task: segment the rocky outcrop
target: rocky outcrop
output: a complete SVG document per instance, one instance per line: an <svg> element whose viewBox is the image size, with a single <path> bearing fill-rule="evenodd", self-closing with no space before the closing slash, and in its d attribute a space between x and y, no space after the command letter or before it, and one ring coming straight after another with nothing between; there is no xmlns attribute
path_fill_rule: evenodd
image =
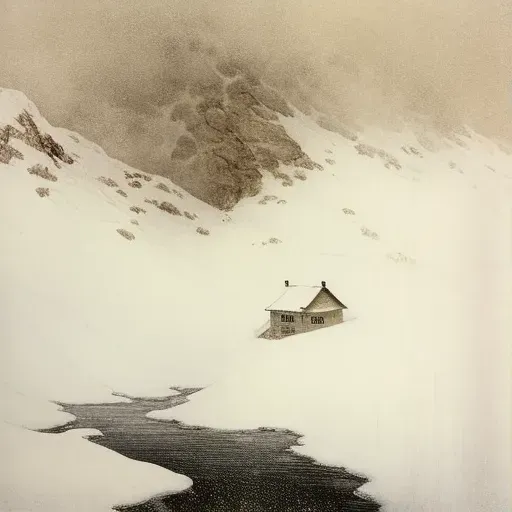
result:
<svg viewBox="0 0 512 512"><path fill-rule="evenodd" d="M23 159L23 155L10 144L12 138L20 140L29 146L47 155L52 159L55 166L59 168L61 162L71 164L74 162L73 158L66 153L61 145L54 140L51 135L41 132L30 113L25 110L15 119L24 129L22 132L10 124L0 130L0 162L5 163L9 163L12 158Z"/></svg>
<svg viewBox="0 0 512 512"><path fill-rule="evenodd" d="M220 209L229 210L243 198L256 195L261 189L263 176L265 172L286 186L292 186L296 180L305 180L305 172L296 173L297 168L308 170L321 169L288 134L279 120L284 116L293 116L294 112L282 96L236 64L226 64L220 69L211 64L174 96L172 105L167 105L162 133L163 144L146 156L145 149L136 152L140 159L136 164L146 169L147 173L125 174L130 188L142 188L151 178L148 173L155 173L167 177L198 198ZM15 119L20 126L6 126L0 129L0 162L8 163L14 158L23 159L23 155L11 142L16 139L47 155L57 168L75 161L50 134L44 132L28 110L23 110ZM104 180L104 185L120 189L118 184ZM169 142L165 142L165 130L167 130ZM290 166L289 171L279 166Z"/></svg>
<svg viewBox="0 0 512 512"><path fill-rule="evenodd" d="M235 66L225 64L219 72L233 79L224 86L225 78L215 74L190 88L188 96L174 106L170 120L182 124L185 131L177 140L171 154L171 166L160 172L200 199L220 209L229 210L244 197L256 195L261 189L262 171L269 171L286 186L294 183L288 175L277 172L280 164L313 170L320 167L307 156L279 122L279 115L292 117L293 111L280 95L251 76L242 74Z"/></svg>

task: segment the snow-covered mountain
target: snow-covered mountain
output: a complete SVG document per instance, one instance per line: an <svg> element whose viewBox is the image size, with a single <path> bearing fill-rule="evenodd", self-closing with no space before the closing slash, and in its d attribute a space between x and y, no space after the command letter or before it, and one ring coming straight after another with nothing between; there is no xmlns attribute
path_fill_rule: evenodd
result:
<svg viewBox="0 0 512 512"><path fill-rule="evenodd" d="M186 488L191 482L185 477L118 456L71 433L51 436L26 430L64 423L70 419L49 401L76 402L126 400L126 396L171 395L170 385L211 385L189 403L156 416L229 428L268 426L289 427L304 435L298 451L371 477L365 489L392 510L478 511L505 510L509 505L508 357L511 260L512 153L469 129L445 137L414 124L393 132L371 125L357 133L300 112L290 104L272 103L269 89L256 84L260 95L234 113L210 104L203 117L223 126L224 139L195 146L203 159L220 150L224 158L250 161L259 186L221 196L229 200L211 203L231 210L223 211L201 201L165 177L130 168L78 134L50 126L27 98L15 91L0 89L1 271L2 377L2 446L3 456L1 510L79 510L104 510L154 494ZM266 319L264 309L279 294L284 279L310 285L324 280L349 309L350 323L274 343L255 338L254 332ZM102 474L119 474L140 487L123 486L104 493ZM94 475L68 471L69 465L85 468L82 460L103 468ZM243 129L259 131L258 140L236 142ZM42 467L33 453L54 458L52 468ZM258 150L272 160L267 168L253 153ZM203 130L194 115L186 130ZM276 157L285 145L295 156ZM233 129L233 114L244 120ZM254 157L240 155L249 148Z"/></svg>

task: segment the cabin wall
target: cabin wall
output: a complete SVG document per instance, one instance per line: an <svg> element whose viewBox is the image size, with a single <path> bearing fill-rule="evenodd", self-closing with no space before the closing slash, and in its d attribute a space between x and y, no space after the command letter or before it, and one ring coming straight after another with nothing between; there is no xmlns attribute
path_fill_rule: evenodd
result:
<svg viewBox="0 0 512 512"><path fill-rule="evenodd" d="M271 324L270 331L271 336L278 338L299 333L304 332L303 324L300 313L296 313L283 311L270 311L270 320ZM284 321L281 319L284 315ZM289 320L293 317L293 321Z"/></svg>
<svg viewBox="0 0 512 512"><path fill-rule="evenodd" d="M339 309L326 312L309 312L303 314L303 323L302 321L303 328L303 332L307 332L315 330L325 327L332 326L343 322L343 309Z"/></svg>
<svg viewBox="0 0 512 512"><path fill-rule="evenodd" d="M282 311L270 311L270 336L274 338L279 338L295 334L303 333L338 324L343 322L343 308L326 312L297 313Z"/></svg>

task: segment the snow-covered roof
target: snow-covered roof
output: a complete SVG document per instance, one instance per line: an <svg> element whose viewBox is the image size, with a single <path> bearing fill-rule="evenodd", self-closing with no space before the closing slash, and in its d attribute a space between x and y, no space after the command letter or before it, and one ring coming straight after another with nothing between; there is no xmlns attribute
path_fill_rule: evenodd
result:
<svg viewBox="0 0 512 512"><path fill-rule="evenodd" d="M309 306L322 290L325 290L336 302L340 304L340 307L345 308L341 303L328 289L321 286L311 286L291 285L286 287L284 292L276 301L266 308L266 311L279 311L302 312Z"/></svg>

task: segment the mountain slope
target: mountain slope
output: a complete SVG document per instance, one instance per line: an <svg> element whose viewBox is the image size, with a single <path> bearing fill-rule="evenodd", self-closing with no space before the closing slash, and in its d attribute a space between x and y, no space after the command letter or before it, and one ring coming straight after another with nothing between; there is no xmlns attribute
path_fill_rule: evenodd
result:
<svg viewBox="0 0 512 512"><path fill-rule="evenodd" d="M491 142L471 132L457 143L428 134L439 150L432 152L421 146L413 132L387 133L374 128L364 131L364 148L318 129L307 117L284 125L291 134L317 162L323 154L336 162L287 198L294 215L273 217L274 232L288 244L281 257L281 275L294 282L317 283L324 278L356 319L340 326L275 342L257 341L249 355L243 354L227 376L180 408L155 412L150 416L224 428L287 427L305 435L298 450L327 464L339 464L370 476L372 480L365 488L390 510L483 511L506 509L509 505L508 486L510 476L509 443L510 421L503 405L509 402L509 342L512 331L508 313L511 306L510 185L510 157ZM253 208L249 217L262 222L263 215ZM389 164L393 154L400 167ZM268 303L278 295L268 292Z"/></svg>
<svg viewBox="0 0 512 512"><path fill-rule="evenodd" d="M45 400L74 402L120 400L119 394L142 396L170 394L170 385L214 385L164 416L227 427L278 426L293 428L305 435L300 452L368 474L373 480L367 488L393 510L492 510L506 507L509 470L506 458L508 422L501 404L508 399L507 347L510 264L511 155L470 130L447 139L414 125L395 133L369 126L354 136L329 131L299 112L277 118L291 141L320 166L307 170L281 160L278 171L295 179L275 180L275 171L261 169L261 189L256 195L243 199L227 214L197 200L167 179L137 171L107 156L101 149L76 134L51 127L22 93L0 90L0 172L3 219L0 234L5 251L1 252L1 319L7 343L2 344L2 375L10 406L2 411L7 422L38 429L67 419ZM353 320L340 326L273 344L254 338L254 332L266 319L264 308L279 294L284 279L309 285L324 280L346 305ZM41 136L23 137L33 124L18 122L26 111ZM52 509L50 488L40 499L42 508ZM22 453L13 441L10 458ZM148 473L146 492L155 492ZM25 395L28 402L11 397Z"/></svg>

